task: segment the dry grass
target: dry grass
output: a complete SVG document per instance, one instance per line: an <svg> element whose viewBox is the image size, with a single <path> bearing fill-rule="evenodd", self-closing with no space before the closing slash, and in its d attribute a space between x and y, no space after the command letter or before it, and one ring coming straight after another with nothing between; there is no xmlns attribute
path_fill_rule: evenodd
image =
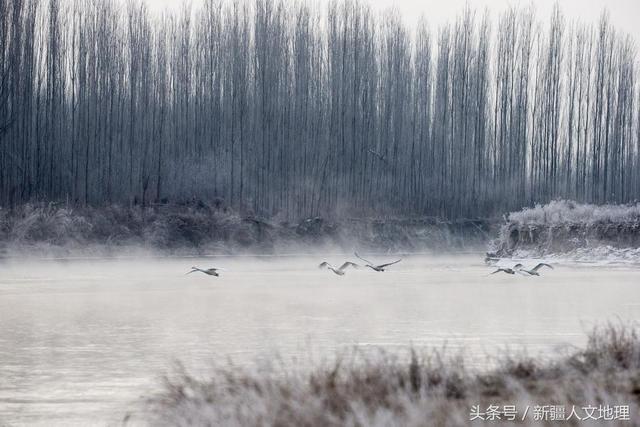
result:
<svg viewBox="0 0 640 427"><path fill-rule="evenodd" d="M457 426L482 423L469 421L472 405L479 405L483 410L490 405L517 405L520 417L528 404L531 412L524 422L486 421L486 425L590 425L576 421L534 421L534 405L564 405L567 417L571 407L629 405L631 421L594 421L592 425L640 426L640 341L637 329L628 326L610 325L595 330L590 334L586 348L565 356L545 361L522 357L502 357L495 368L488 371L468 370L460 357L445 358L436 352L419 355L414 350L406 360L383 353L374 357L357 354L347 362L345 357L330 365L313 368L309 371L295 372L281 367L254 371L230 367L219 369L210 379L198 380L179 368L171 378L166 378L163 388L148 400L145 422L158 426L445 426Z"/></svg>

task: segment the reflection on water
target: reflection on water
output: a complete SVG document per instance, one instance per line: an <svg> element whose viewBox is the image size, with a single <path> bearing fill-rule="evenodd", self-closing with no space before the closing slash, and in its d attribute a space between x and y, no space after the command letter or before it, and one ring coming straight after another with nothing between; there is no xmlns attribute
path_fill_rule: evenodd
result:
<svg viewBox="0 0 640 427"><path fill-rule="evenodd" d="M318 258L227 258L202 260L180 259L126 261L16 262L0 265L0 424L79 425L117 423L136 399L151 389L176 360L182 360L189 369L202 369L229 358L242 365L278 353L285 359L312 361L332 356L337 350L363 344L405 352L406 346L445 346L452 351L463 348L473 363L486 363L488 353L527 346L529 354L554 354L563 346L584 344L584 332L605 320L635 320L640 318L640 271L632 268L600 268L561 266L538 277L488 275L480 255L454 257L410 257L382 274L368 270L350 271L343 278L317 268ZM227 267L220 278L194 274L184 275L192 265ZM337 255L328 261L338 264L344 259Z"/></svg>

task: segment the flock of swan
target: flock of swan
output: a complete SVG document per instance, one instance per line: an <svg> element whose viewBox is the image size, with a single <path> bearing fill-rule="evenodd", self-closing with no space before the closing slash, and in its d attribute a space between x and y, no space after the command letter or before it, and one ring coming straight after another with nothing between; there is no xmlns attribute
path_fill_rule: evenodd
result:
<svg viewBox="0 0 640 427"><path fill-rule="evenodd" d="M328 263L329 262L323 261L319 266L320 269L325 268L340 276L345 275L348 267L358 268L363 267L360 265L350 261L344 262L341 266L337 268ZM395 261L382 264L375 264L361 257L356 253L354 253L355 256L366 263L364 266L365 268L369 268L377 272L384 272L386 268L401 261L403 259L399 259Z"/></svg>
<svg viewBox="0 0 640 427"><path fill-rule="evenodd" d="M354 253L356 257L365 262L364 267L351 261L344 262L340 267L336 267L325 261L320 264L319 268L323 269L325 268L338 275L342 276L346 274L346 269L350 267L357 268L363 267L372 269L377 272L384 272L386 268L401 261L403 259L399 259L395 261L381 264L375 264L361 257L356 253ZM211 276L219 277L220 275L219 271L224 269L215 267L206 269L202 269L194 266L190 268L192 270L184 274L190 274L195 272L199 272Z"/></svg>
<svg viewBox="0 0 640 427"><path fill-rule="evenodd" d="M540 276L540 270L544 267L551 269L555 269L552 265L542 262L539 263L533 267L529 268L525 267L522 263L518 263L510 267L497 266L493 265L499 260L495 258L485 257L485 263L490 266L494 266L498 269L488 274L491 275L498 273L503 273L512 275L519 274L527 276Z"/></svg>
<svg viewBox="0 0 640 427"><path fill-rule="evenodd" d="M334 266L326 261L322 262L318 267L321 269L326 269L340 276L344 276L347 272L347 268L369 268L377 272L383 272L390 266L399 263L402 259L381 264L376 264L359 256L357 252L353 254L366 264L361 265L351 261L347 261L338 267ZM510 267L496 266L497 269L488 275L502 273L513 275L518 274L528 276L540 276L540 270L544 267L555 269L549 264L541 262L531 268L527 268L522 263L518 263ZM193 266L186 274L190 274L195 272L199 272L210 276L219 277L220 275L219 271L224 269L215 267L204 269ZM500 259L487 257L484 262L491 266Z"/></svg>

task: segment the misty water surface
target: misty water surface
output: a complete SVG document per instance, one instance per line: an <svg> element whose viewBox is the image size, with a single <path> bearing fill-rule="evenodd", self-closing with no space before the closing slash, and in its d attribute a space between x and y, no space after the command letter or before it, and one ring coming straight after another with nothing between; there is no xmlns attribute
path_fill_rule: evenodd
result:
<svg viewBox="0 0 640 427"><path fill-rule="evenodd" d="M197 373L228 360L247 366L279 358L285 362L303 365L329 359L356 346L368 349L379 347L406 355L409 344L418 347L444 347L453 352L463 349L471 362L480 365L507 348L519 350L525 345L529 354L551 356L585 342L585 332L606 320L625 321L640 319L640 270L633 267L598 267L560 265L538 277L489 275L480 254L451 257L412 256L382 274L367 270L350 271L343 278L316 267L324 259L337 264L351 256L308 257L108 260L94 261L6 261L0 265L0 425L81 425L117 423L144 395L158 387L160 375L169 372L177 359ZM220 278L196 274L184 275L192 265L226 267Z"/></svg>

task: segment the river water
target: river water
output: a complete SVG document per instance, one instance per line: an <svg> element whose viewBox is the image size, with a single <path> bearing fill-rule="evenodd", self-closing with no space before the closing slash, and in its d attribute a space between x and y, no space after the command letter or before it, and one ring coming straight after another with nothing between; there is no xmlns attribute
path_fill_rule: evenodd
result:
<svg viewBox="0 0 640 427"><path fill-rule="evenodd" d="M311 364L355 347L379 348L404 354L409 346L446 348L450 352L463 351L471 363L484 364L499 352L523 350L534 356L553 356L585 343L585 332L606 321L623 322L640 320L640 269L636 267L557 264L555 270L543 270L541 277L491 275L480 254L454 256L409 256L383 273L356 269L341 277L316 267L322 259L339 265L346 256L309 257L141 258L134 260L16 260L0 263L0 425L117 425L142 397L158 387L160 376L172 370L177 359L194 371L229 360L246 366L278 354L281 360ZM225 267L219 278L198 273L185 275L192 265ZM393 258L378 257L379 262Z"/></svg>

